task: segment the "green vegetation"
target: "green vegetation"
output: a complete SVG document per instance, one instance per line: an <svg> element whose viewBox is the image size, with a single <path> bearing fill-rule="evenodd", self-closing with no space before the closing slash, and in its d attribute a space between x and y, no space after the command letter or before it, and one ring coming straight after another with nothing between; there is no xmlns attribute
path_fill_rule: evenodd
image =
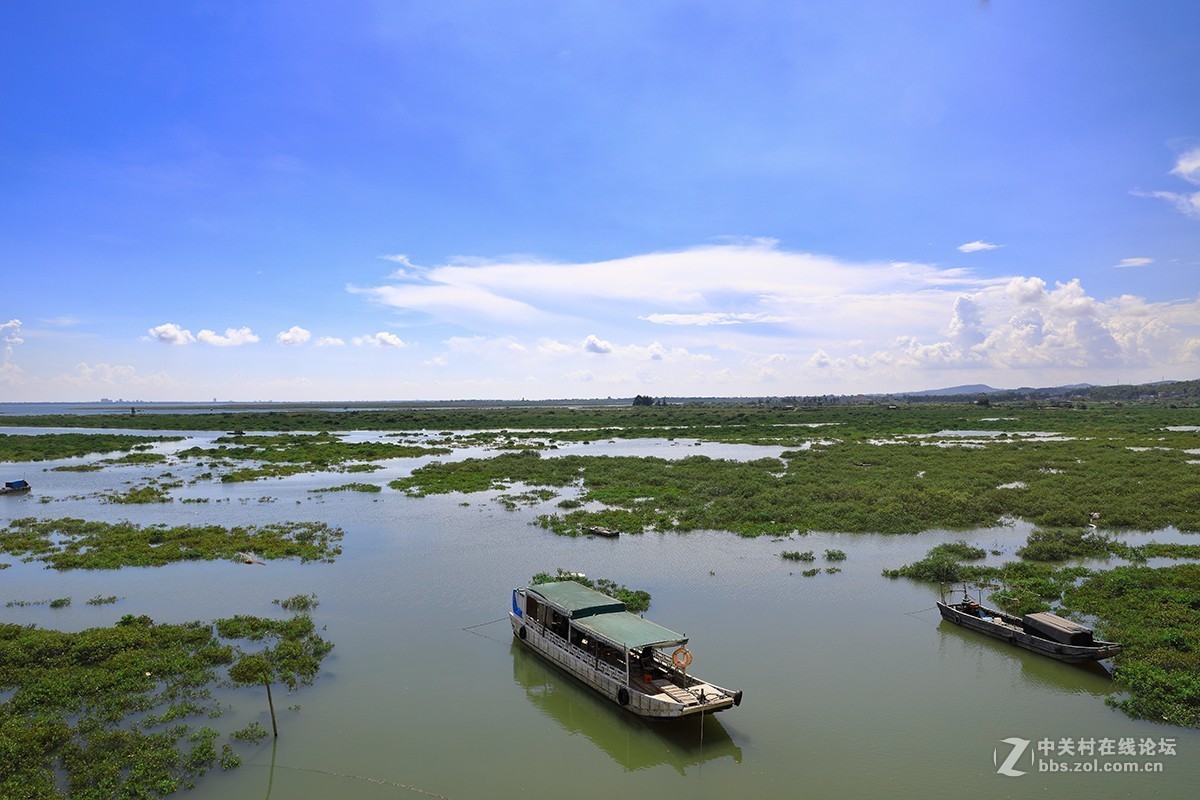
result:
<svg viewBox="0 0 1200 800"><path fill-rule="evenodd" d="M1114 681L1126 695L1108 698L1108 702L1131 716L1200 728L1200 628L1195 621L1200 608L1200 564L1183 564L1156 569L1140 566L1123 566L1091 576L1080 585L1066 588L1062 609L1096 618L1097 633L1104 639L1121 642L1125 649L1116 659Z"/></svg>
<svg viewBox="0 0 1200 800"><path fill-rule="evenodd" d="M1187 463L1200 440L1195 432L1148 427L1121 428L1105 415L1095 415L1096 429L1084 435L1079 426L1089 415L1073 411L1080 419L1036 419L1048 428L1069 427L1080 435L1056 441L1031 441L1019 436L998 436L975 448L923 446L916 438L877 438L848 427L837 429L837 440L783 453L784 457L731 462L697 455L682 459L588 456L543 457L534 451L504 453L495 457L429 464L388 485L412 495L503 490L516 484L552 489L578 486L584 490L576 502L602 504L601 510L572 508L538 518L543 527L568 536L594 524L624 532L726 530L747 536L785 536L803 530L850 532L914 533L935 528L967 529L996 525L1008 518L1022 518L1048 528L1076 527L1101 512L1107 529L1152 530L1172 525L1184 531L1200 531L1200 472ZM996 422L961 418L942 422L995 430ZM773 438L815 435L810 430L775 427ZM1005 421L1016 429L1029 423Z"/></svg>
<svg viewBox="0 0 1200 800"><path fill-rule="evenodd" d="M847 559L847 554L843 551L839 549L827 549L824 554L827 561L843 561Z"/></svg>
<svg viewBox="0 0 1200 800"><path fill-rule="evenodd" d="M86 602L90 605L94 605L98 606L117 602L118 598L115 596L101 596L97 596L92 598Z"/></svg>
<svg viewBox="0 0 1200 800"><path fill-rule="evenodd" d="M218 762L225 770L238 766L240 758L227 743L217 752L218 732L207 726L196 728L189 719L221 714L209 688L221 679L220 668L234 666L248 656L238 645L219 640L221 623L155 624L149 617L126 615L114 626L68 633L0 623L0 690L13 692L0 707L0 796L51 798L160 798L190 785ZM300 622L246 618L242 627L268 630L270 645L261 653L278 679L292 686L311 683L322 659L333 647L314 632L311 619L301 616ZM258 733L253 724L230 738L253 742Z"/></svg>
<svg viewBox="0 0 1200 800"><path fill-rule="evenodd" d="M578 573L566 571L559 568L554 576L544 572L540 572L532 576L530 581L531 585L556 581L570 580L600 591L624 603L630 612L639 614L644 613L650 608L651 596L648 592L640 590L632 590L609 579L590 579Z"/></svg>
<svg viewBox="0 0 1200 800"><path fill-rule="evenodd" d="M383 442L344 443L336 435L323 431L315 434L239 435L216 438L217 448L192 447L179 453L180 458L220 459L222 463L245 461L259 462L259 466L234 469L221 476L223 482L240 482L317 471L345 471L361 465L346 463L443 454L450 452L448 448L405 445Z"/></svg>
<svg viewBox="0 0 1200 800"><path fill-rule="evenodd" d="M806 551L802 552L798 551L783 551L780 555L785 560L811 562L815 560L815 556L813 551Z"/></svg>
<svg viewBox="0 0 1200 800"><path fill-rule="evenodd" d="M801 574L805 577L812 577L817 575L821 572L820 568L811 568L804 570Z"/></svg>
<svg viewBox="0 0 1200 800"><path fill-rule="evenodd" d="M349 491L369 493L378 493L382 491L382 487L376 484L371 484L359 482L350 483L331 487L309 490L313 493L340 492Z"/></svg>
<svg viewBox="0 0 1200 800"><path fill-rule="evenodd" d="M36 435L18 434L0 434L0 462L42 461L131 449L137 446L155 442L178 441L184 437L143 436L116 434L61 433ZM5 425L19 424L6 417ZM75 425L68 425L65 427L90 427ZM144 457L149 454L137 454Z"/></svg>
<svg viewBox="0 0 1200 800"><path fill-rule="evenodd" d="M49 606L52 608L62 608L70 606L71 602L71 598L69 597L54 599L49 602Z"/></svg>
<svg viewBox="0 0 1200 800"><path fill-rule="evenodd" d="M20 557L25 561L40 561L55 569L114 569L126 566L158 566L184 560L234 559L238 553L252 551L265 560L288 558L332 562L341 551L339 544L344 531L318 522L287 522L269 525L228 528L218 525L169 527L165 525L140 526L129 522L116 523L94 522L71 518L42 520L23 518L14 521L0 531L0 551Z"/></svg>
<svg viewBox="0 0 1200 800"><path fill-rule="evenodd" d="M1023 547L1017 550L1017 554L1020 558L1037 561L1062 561L1071 558L1102 558L1119 553L1126 548L1112 537L1093 530L1048 528L1032 531Z"/></svg>

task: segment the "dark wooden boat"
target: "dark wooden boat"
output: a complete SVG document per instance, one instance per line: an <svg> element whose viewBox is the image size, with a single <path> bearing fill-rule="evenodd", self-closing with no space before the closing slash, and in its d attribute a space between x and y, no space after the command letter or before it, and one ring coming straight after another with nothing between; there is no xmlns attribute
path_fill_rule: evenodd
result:
<svg viewBox="0 0 1200 800"><path fill-rule="evenodd" d="M31 486L24 480L18 480L16 481L7 481L0 489L0 494L15 494L26 493L31 490Z"/></svg>
<svg viewBox="0 0 1200 800"><path fill-rule="evenodd" d="M956 603L947 603L944 597L937 605L943 619L1028 650L1065 662L1077 663L1111 658L1122 650L1122 644L1094 639L1091 629L1073 621L1048 613L1029 614L1019 617L985 606L973 599L964 590L962 599Z"/></svg>

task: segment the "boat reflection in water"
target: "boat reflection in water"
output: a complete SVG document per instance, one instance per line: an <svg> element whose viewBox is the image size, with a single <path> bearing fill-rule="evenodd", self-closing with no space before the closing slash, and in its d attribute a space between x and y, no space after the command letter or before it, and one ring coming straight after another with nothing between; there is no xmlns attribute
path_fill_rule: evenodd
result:
<svg viewBox="0 0 1200 800"><path fill-rule="evenodd" d="M944 642L951 639L978 654L979 670L995 670L994 659L998 653L1020 661L1021 676L1029 682L1040 685L1058 694L1077 694L1084 693L1099 697L1106 696L1114 691L1111 673L1100 661L1064 662L1050 660L1030 651L1005 646L997 643L994 639L974 630L961 627L943 619L936 627Z"/></svg>
<svg viewBox="0 0 1200 800"><path fill-rule="evenodd" d="M625 713L608 700L514 641L511 646L514 679L535 707L569 733L583 735L629 772L667 764L682 775L692 766L728 757L741 764L742 752L716 717L708 714L678 724L666 725L647 721L635 715Z"/></svg>

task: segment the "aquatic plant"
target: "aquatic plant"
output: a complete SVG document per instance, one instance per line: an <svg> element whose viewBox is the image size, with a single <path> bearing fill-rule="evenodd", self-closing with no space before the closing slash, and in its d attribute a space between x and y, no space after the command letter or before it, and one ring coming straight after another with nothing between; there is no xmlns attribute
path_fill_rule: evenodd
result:
<svg viewBox="0 0 1200 800"><path fill-rule="evenodd" d="M0 623L0 690L13 692L0 709L0 796L50 798L159 798L189 786L218 762L225 770L236 767L241 759L227 743L217 750L218 731L208 726L195 726L189 721L199 716L217 717L220 710L209 689L222 679L221 670L246 654L237 645L221 641L212 623L155 624L149 617L125 615L114 626L71 633ZM331 645L313 632L311 620L305 625L288 625L288 621L270 620L264 626L274 631L272 667L281 680L299 685L310 683ZM236 741L253 741L257 733L252 725L230 737Z"/></svg>
<svg viewBox="0 0 1200 800"><path fill-rule="evenodd" d="M349 491L369 493L377 493L382 491L382 487L376 484L372 484L357 482L354 483L344 484L332 487L314 489L309 491L313 493L340 492Z"/></svg>
<svg viewBox="0 0 1200 800"><path fill-rule="evenodd" d="M1064 611L1088 615L1096 620L1097 633L1105 639L1122 642L1124 648L1115 661L1114 682L1125 694L1110 696L1106 702L1131 716L1200 728L1200 628L1195 621L1200 605L1200 564L1182 564L1166 567L1122 566L1090 576L1079 585L1066 588L1063 600Z"/></svg>
<svg viewBox="0 0 1200 800"><path fill-rule="evenodd" d="M843 561L847 559L847 554L843 551L839 549L826 549L824 555L826 560L831 561Z"/></svg>
<svg viewBox="0 0 1200 800"><path fill-rule="evenodd" d="M82 433L56 433L52 434L0 434L0 462L41 461L131 449L142 444L183 440L183 436L144 436L120 434ZM10 419L6 418L5 425L14 424ZM67 425L63 427L88 427L84 426Z"/></svg>
<svg viewBox="0 0 1200 800"><path fill-rule="evenodd" d="M1114 538L1094 530L1054 528L1037 528L1030 533L1024 546L1016 551L1017 555L1024 559L1039 561L1062 561L1069 558L1084 557L1102 557L1121 552L1123 548Z"/></svg>
<svg viewBox="0 0 1200 800"><path fill-rule="evenodd" d="M785 560L810 562L816 560L813 551L806 551L802 552L798 551L784 551L779 555Z"/></svg>
<svg viewBox="0 0 1200 800"><path fill-rule="evenodd" d="M158 566L184 560L234 559L238 553L254 551L263 559L295 558L332 562L341 551L339 543L344 534L343 530L318 522L286 522L266 525L228 528L218 525L196 526L138 525L130 522L112 523L87 521L73 518L40 520L22 517L0 530L0 550L30 561L40 561L55 569L114 569L126 566Z"/></svg>
<svg viewBox="0 0 1200 800"><path fill-rule="evenodd" d="M119 599L115 596L103 596L97 595L87 601L87 604L96 606L114 603Z"/></svg>

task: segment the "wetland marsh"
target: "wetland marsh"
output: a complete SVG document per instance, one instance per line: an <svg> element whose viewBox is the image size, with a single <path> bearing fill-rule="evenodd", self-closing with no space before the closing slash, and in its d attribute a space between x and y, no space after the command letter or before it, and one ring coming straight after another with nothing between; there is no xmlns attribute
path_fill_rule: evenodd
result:
<svg viewBox="0 0 1200 800"><path fill-rule="evenodd" d="M1004 410L950 407L806 409L765 408L558 409L268 414L0 419L0 432L40 438L50 456L0 464L34 484L34 493L0 503L0 597L4 624L75 633L146 615L165 626L263 613L277 598L317 595L312 621L333 648L311 687L276 687L281 737L253 743L232 736L254 724L270 727L264 701L249 688L213 690L225 712L211 726L242 760L239 769L209 771L188 796L393 797L418 792L445 797L514 797L544 785L569 785L579 797L687 792L696 797L792 797L799 787L824 797L909 796L1043 791L1078 798L1126 793L1185 798L1200 777L1199 688L1176 676L1196 675L1200 605L1194 532L1200 529L1199 411L1158 407ZM604 577L653 596L650 618L688 634L704 675L747 692L743 706L685 730L649 726L604 703L512 642L505 615L509 588L559 568ZM1017 588L1106 624L1131 645L1123 679L1051 661L944 624L933 607L937 583L883 573L932 559L993 579L1016 575ZM1007 738L1173 739L1177 752L1157 774L997 775L993 756ZM59 450L70 421L110 436L170 436L91 454ZM102 497L154 485L159 503L110 503ZM622 529L620 540L579 535L591 523ZM235 533L279 532L278 554L266 542L235 539ZM294 547L297 534L324 549L307 561ZM266 566L237 563L235 552L254 548ZM1096 513L1097 534L1057 535L1045 531L1082 531ZM73 598L52 609L45 598Z"/></svg>

